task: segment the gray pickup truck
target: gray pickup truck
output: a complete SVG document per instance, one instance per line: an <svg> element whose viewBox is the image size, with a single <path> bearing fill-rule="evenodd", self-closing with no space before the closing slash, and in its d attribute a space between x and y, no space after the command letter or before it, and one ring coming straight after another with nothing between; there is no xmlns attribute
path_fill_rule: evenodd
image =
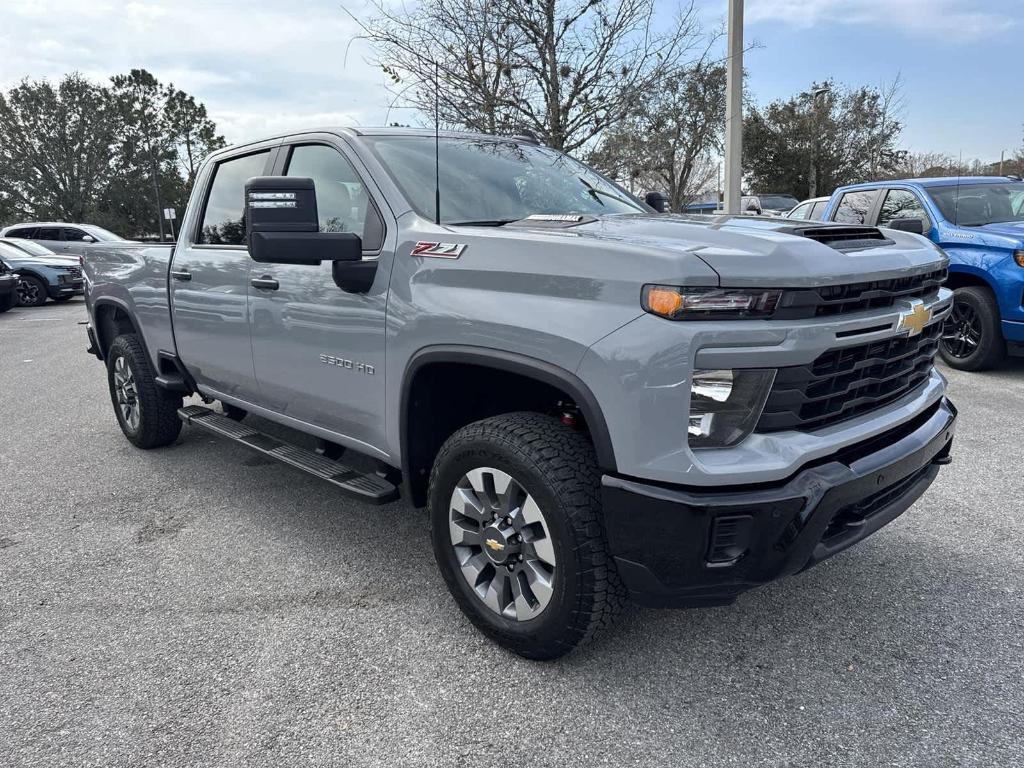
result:
<svg viewBox="0 0 1024 768"><path fill-rule="evenodd" d="M725 605L751 587L803 570L863 539L901 514L920 497L949 458L956 412L932 363L952 293L942 287L948 260L937 246L911 233L778 219L663 216L579 162L528 139L362 127L296 133L222 150L205 160L174 246L95 245L86 266L91 351L106 364L113 409L125 437L142 449L175 442L183 422L297 467L368 503L404 499L412 508L426 507L436 561L455 601L480 630L510 650L533 659L559 657L603 627L627 598L649 606Z"/></svg>

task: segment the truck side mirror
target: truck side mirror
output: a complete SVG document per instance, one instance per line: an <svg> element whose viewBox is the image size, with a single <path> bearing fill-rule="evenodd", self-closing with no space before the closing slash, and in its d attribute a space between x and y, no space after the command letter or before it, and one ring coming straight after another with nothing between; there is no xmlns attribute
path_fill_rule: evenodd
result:
<svg viewBox="0 0 1024 768"><path fill-rule="evenodd" d="M316 265L324 261L359 261L362 257L361 237L352 232L320 232L314 181L306 177L255 177L248 180L245 186L245 215L246 237L251 257L255 262Z"/></svg>
<svg viewBox="0 0 1024 768"><path fill-rule="evenodd" d="M660 213L665 213L669 212L669 199L663 192L653 191L645 194L645 202L656 211Z"/></svg>
<svg viewBox="0 0 1024 768"><path fill-rule="evenodd" d="M915 217L910 217L906 218L896 218L892 220L886 225L888 228L923 235L925 232L925 222L921 218Z"/></svg>

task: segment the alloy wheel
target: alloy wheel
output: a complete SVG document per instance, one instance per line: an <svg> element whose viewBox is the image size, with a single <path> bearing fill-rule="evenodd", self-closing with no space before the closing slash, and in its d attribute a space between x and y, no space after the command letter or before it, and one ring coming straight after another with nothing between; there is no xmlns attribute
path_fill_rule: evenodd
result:
<svg viewBox="0 0 1024 768"><path fill-rule="evenodd" d="M19 280L16 289L19 301L22 305L33 306L39 301L40 289L39 285L35 281L23 280Z"/></svg>
<svg viewBox="0 0 1024 768"><path fill-rule="evenodd" d="M114 386L118 407L125 423L133 433L138 429L140 421L140 410L137 390L134 376L126 358L122 356L117 358L114 364Z"/></svg>
<svg viewBox="0 0 1024 768"><path fill-rule="evenodd" d="M950 315L944 322L942 332L941 342L945 352L953 358L962 359L969 357L977 348L981 341L982 335L981 319L975 308L964 302L955 302Z"/></svg>
<svg viewBox="0 0 1024 768"><path fill-rule="evenodd" d="M474 593L489 609L507 619L521 622L535 618L548 606L552 596L556 567L556 556L546 519L535 500L518 481L506 472L487 466L468 471L457 483L449 504L449 520L450 538L462 575Z"/></svg>

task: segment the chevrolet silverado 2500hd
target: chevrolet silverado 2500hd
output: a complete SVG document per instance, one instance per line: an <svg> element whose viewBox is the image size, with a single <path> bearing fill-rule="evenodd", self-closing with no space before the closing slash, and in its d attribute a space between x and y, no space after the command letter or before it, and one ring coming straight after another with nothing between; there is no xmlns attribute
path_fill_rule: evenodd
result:
<svg viewBox="0 0 1024 768"><path fill-rule="evenodd" d="M913 505L948 461L956 415L932 362L952 294L942 286L948 261L940 249L915 234L778 219L661 215L585 166L558 152L521 138L360 128L292 134L219 151L205 160L174 247L116 244L95 246L86 265L91 351L105 363L114 411L125 437L141 449L164 446L178 439L182 421L290 464L370 503L402 498L427 510L436 561L454 598L477 627L502 645L530 658L552 658L567 652L605 624L625 598L660 607L726 604L749 588L808 567L863 539ZM253 415L301 433L288 441L265 433Z"/></svg>

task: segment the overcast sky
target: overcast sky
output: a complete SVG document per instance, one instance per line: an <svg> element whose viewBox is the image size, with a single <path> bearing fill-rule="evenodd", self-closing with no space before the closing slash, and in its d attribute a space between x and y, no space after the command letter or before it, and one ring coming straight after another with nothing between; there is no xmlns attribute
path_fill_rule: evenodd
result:
<svg viewBox="0 0 1024 768"><path fill-rule="evenodd" d="M227 140L235 142L284 128L329 124L377 125L389 120L413 121L407 112L387 110L391 101L382 74L368 63L370 52L337 2L292 0L286 1L151 0L124 4L102 0L0 0L0 87L7 88L24 78L55 78L75 69L98 81L139 66L197 96L207 106ZM1024 31L1024 0L747 0L746 41L760 43L745 59L753 96L762 102L799 92L815 79L833 78L852 85L878 84L902 73L906 84L905 147L997 160L1000 150L1014 151L1024 143L1024 103L1021 94L1020 40ZM727 0L698 0L703 19L710 28L723 22ZM366 11L361 0L347 4L357 14ZM657 0L668 11L670 0Z"/></svg>

